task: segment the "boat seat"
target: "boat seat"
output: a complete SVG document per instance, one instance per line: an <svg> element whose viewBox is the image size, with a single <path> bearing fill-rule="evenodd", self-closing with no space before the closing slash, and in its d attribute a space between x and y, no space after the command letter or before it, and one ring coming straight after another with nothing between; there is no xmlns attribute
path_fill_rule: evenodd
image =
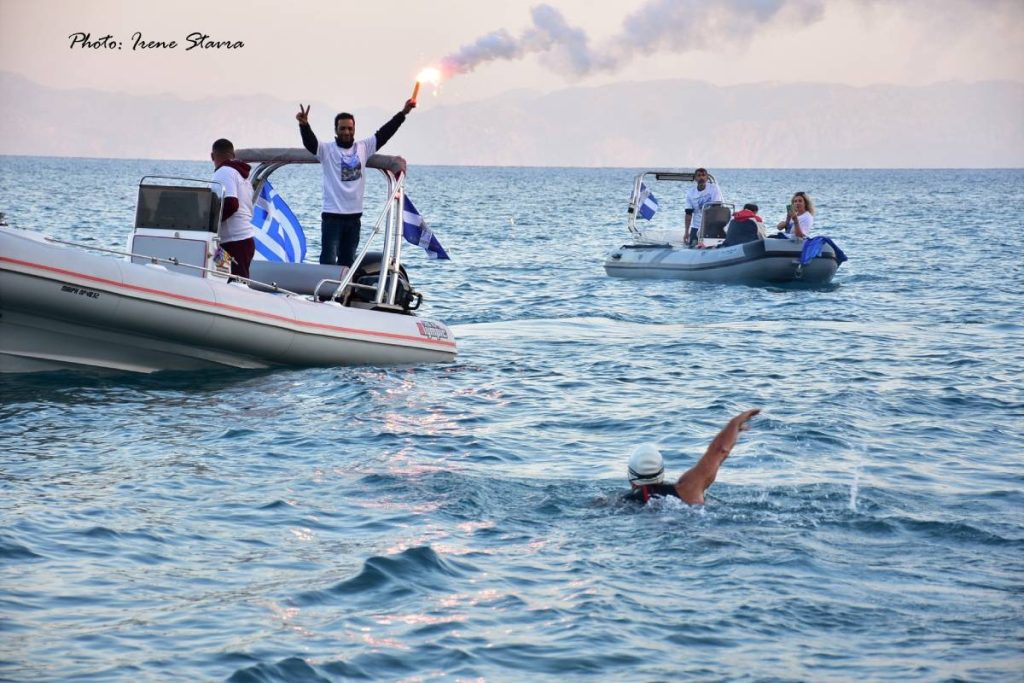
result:
<svg viewBox="0 0 1024 683"><path fill-rule="evenodd" d="M317 291L317 286L324 280L336 280L341 278L341 266L323 264L274 262L254 260L251 265L251 288L261 291L274 291L275 286L298 294L317 295L321 301L334 296L337 284L325 284ZM342 305L366 308L377 307L376 301L377 287L382 259L381 252L368 252L354 275L351 283L342 296ZM399 286L396 291L396 303L399 310L405 313L417 309L422 298L410 285L407 273L403 264L400 268Z"/></svg>
<svg viewBox="0 0 1024 683"><path fill-rule="evenodd" d="M726 234L725 228L731 219L731 211L729 207L722 204L714 203L704 207L702 212L701 233L700 237L703 239L726 239Z"/></svg>

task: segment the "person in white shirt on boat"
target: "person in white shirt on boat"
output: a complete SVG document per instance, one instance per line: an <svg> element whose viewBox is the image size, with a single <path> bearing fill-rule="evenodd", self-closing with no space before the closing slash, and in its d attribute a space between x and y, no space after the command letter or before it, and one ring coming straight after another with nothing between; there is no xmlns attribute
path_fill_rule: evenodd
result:
<svg viewBox="0 0 1024 683"><path fill-rule="evenodd" d="M335 140L320 143L310 127L308 119L310 107L301 105L297 118L304 147L320 161L323 175L322 244L319 262L323 264L341 264L342 276L353 263L360 238L365 182L364 167L368 158L384 146L397 131L417 103L410 98L400 111L371 136L360 140L355 140L355 118L345 111L335 116Z"/></svg>
<svg viewBox="0 0 1024 683"><path fill-rule="evenodd" d="M790 239L806 239L810 237L813 228L815 208L811 197L804 192L796 192L793 196L790 204L787 208L787 219L778 223L777 228L785 233Z"/></svg>
<svg viewBox="0 0 1024 683"><path fill-rule="evenodd" d="M685 232L687 236L687 244L695 244L702 222L702 209L709 204L723 202L722 194L718 185L709 181L708 171L704 168L697 168L694 173L694 179L697 185L687 190L685 209Z"/></svg>
<svg viewBox="0 0 1024 683"><path fill-rule="evenodd" d="M231 274L246 278L250 276L250 265L255 252L255 231L251 224L253 213L253 187L249 181L250 165L235 160L235 154L232 142L226 139L218 139L213 143L210 157L216 167L212 179L224 187L224 194L221 223L218 232L221 247L231 258Z"/></svg>
<svg viewBox="0 0 1024 683"><path fill-rule="evenodd" d="M661 454L653 444L642 444L635 449L630 458L627 471L632 490L624 496L627 501L645 504L653 497L675 497L691 505L699 505L705 502L704 494L715 480L719 469L734 447L741 432L747 429L749 420L760 413L760 407L746 411L732 418L707 447L706 452L696 465L684 472L674 484L664 484L664 464Z"/></svg>

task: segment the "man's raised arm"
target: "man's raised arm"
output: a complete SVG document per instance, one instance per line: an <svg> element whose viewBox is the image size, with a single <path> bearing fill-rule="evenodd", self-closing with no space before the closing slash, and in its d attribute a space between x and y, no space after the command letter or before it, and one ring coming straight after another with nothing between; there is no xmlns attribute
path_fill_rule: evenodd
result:
<svg viewBox="0 0 1024 683"><path fill-rule="evenodd" d="M388 142L405 120L406 116L417 105L414 100L410 99L406 101L403 109L377 130L375 134L377 151Z"/></svg>
<svg viewBox="0 0 1024 683"><path fill-rule="evenodd" d="M310 153L316 155L318 148L318 141L308 122L308 116L311 105L307 105L304 109L300 103L300 109L296 116L296 120L298 121L303 145Z"/></svg>

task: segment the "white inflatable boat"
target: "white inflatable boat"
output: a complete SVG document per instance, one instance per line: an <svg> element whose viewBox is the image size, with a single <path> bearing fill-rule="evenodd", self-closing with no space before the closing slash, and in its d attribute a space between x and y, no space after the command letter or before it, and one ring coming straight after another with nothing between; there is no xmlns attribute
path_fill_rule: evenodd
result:
<svg viewBox="0 0 1024 683"><path fill-rule="evenodd" d="M276 366L386 365L452 361L457 351L454 336L444 323L415 316L421 296L411 288L400 260L404 163L400 158L376 156L368 165L380 169L388 179L388 201L369 240L350 272L342 279L339 266L254 263L251 281L229 281L227 267L218 262L218 232L222 198L214 185L206 181L148 177L141 181L135 227L125 252L92 248L0 225L0 371L9 373L88 368L145 373L173 369L189 370L220 367L261 368ZM255 183L286 163L317 163L305 150L239 150L239 159L263 164L252 177ZM384 236L380 253L367 252L374 236Z"/></svg>

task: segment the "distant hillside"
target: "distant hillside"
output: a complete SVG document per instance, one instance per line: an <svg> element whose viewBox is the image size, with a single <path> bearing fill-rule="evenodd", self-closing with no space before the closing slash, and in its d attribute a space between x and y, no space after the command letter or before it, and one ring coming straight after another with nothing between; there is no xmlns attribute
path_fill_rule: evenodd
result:
<svg viewBox="0 0 1024 683"><path fill-rule="evenodd" d="M139 96L84 89L64 90L51 89L6 72L0 72L0 154L169 159L207 159L212 140L226 136L239 147L301 146L295 115L299 103L261 95L209 98L192 101L171 95ZM329 135L337 106L313 101L310 119L318 134ZM366 128L357 127L358 134L369 134L396 112L366 109L357 111L357 124L365 124Z"/></svg>
<svg viewBox="0 0 1024 683"><path fill-rule="evenodd" d="M696 164L718 167L1024 167L1024 85L1010 82L946 83L923 87L760 84L722 87L688 79L564 89L550 94L518 91L475 103L444 107L443 95L426 110L415 112L387 149L422 164L565 166L674 166ZM175 96L137 96L86 90L55 90L0 71L0 154L205 159L210 141L224 135L240 146L298 146L294 117L298 104L266 96L185 100ZM352 103L333 101L329 104L314 102L312 117L316 133L327 136L337 107L354 108ZM368 135L394 112L377 109L356 109L358 135Z"/></svg>

